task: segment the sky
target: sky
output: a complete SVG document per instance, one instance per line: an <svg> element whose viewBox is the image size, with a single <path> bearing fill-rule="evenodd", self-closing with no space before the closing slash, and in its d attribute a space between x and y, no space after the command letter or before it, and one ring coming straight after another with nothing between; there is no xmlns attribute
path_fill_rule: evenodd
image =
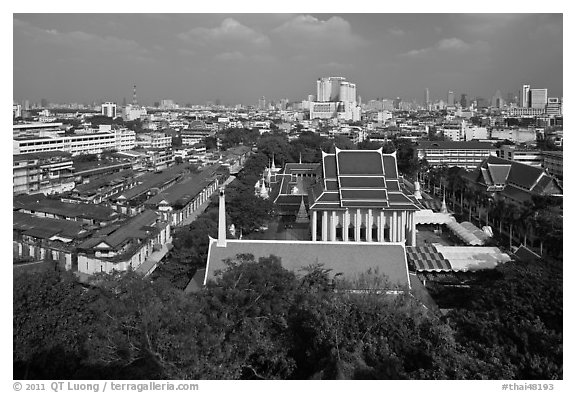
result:
<svg viewBox="0 0 576 393"><path fill-rule="evenodd" d="M563 97L563 14L555 14L365 14L222 14L30 14L14 13L13 18L13 100L20 102L25 99L36 102L43 98L59 103L70 102L131 101L133 85L137 85L138 103L149 105L162 99L172 99L180 103L200 104L218 99L225 104L256 104L261 96L275 100L283 98L299 101L316 92L316 79L326 76L343 76L355 84L363 102L380 97L422 101L427 87L433 99L446 99L448 90L454 91L457 100L463 92L470 97L491 98L499 89L505 98L508 91L517 95L523 84L538 88L548 88L549 97Z"/></svg>

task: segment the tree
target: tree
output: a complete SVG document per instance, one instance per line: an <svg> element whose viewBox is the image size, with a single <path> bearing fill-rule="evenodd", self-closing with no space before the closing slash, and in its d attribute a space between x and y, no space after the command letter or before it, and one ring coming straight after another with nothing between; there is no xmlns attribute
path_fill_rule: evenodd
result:
<svg viewBox="0 0 576 393"><path fill-rule="evenodd" d="M414 148L415 144L411 142L398 139L394 141L397 151L397 161L398 171L405 176L412 178L418 170L419 166L419 162Z"/></svg>
<svg viewBox="0 0 576 393"><path fill-rule="evenodd" d="M472 287L468 302L463 308L452 311L448 315L450 323L457 333L456 339L472 356L476 357L483 369L477 371L483 378L524 379L553 379L562 378L562 272L561 263L553 261L528 261L526 262L511 262L497 267L495 271L484 273L480 283Z"/></svg>
<svg viewBox="0 0 576 393"><path fill-rule="evenodd" d="M274 157L275 165L279 166L283 166L285 163L290 161L290 150L288 140L285 134L277 135L272 134L261 137L257 144L258 152L262 153L266 155L271 162Z"/></svg>
<svg viewBox="0 0 576 393"><path fill-rule="evenodd" d="M51 378L66 379L78 372L81 367L82 351L83 344L90 333L91 327L97 316L86 306L95 299L79 285L71 274L51 271L41 273L23 274L14 277L13 307L14 379L44 379Z"/></svg>

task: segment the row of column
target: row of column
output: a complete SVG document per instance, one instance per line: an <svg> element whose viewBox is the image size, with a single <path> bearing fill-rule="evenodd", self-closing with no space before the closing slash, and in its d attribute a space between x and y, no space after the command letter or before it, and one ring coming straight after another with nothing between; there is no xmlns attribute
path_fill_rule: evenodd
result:
<svg viewBox="0 0 576 393"><path fill-rule="evenodd" d="M321 214L321 241L336 241L336 232L338 223L340 220L339 214L343 213L342 236L342 241L354 241L358 242L362 241L361 236L362 217L364 214L364 220L366 231L366 242L385 242L385 228L389 229L390 242L402 242L407 239L409 245L416 245L415 232L415 225L413 212L407 211L392 211L392 215L386 215L383 210L376 210L370 209L363 211L357 208L354 217L354 223L351 222L351 215L348 209L343 212L334 210L332 211L312 211L312 241L318 241L317 236L318 214ZM351 223L354 228L353 238L349 239L349 230ZM372 229L375 225L377 229L375 240L373 237Z"/></svg>

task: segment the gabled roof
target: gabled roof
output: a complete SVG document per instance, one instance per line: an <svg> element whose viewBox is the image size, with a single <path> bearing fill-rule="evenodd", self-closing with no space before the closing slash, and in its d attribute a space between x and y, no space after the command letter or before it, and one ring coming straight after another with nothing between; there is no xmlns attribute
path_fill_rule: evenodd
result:
<svg viewBox="0 0 576 393"><path fill-rule="evenodd" d="M284 268L299 274L304 274L303 269L311 265L322 264L324 269L330 269L330 277L340 273L348 280L353 280L368 271L376 271L387 276L391 284L410 288L405 250L403 245L399 243L337 242L292 241L270 240L226 240L226 247L217 247L217 239L210 239L205 281L212 280L222 271L227 268L223 260L230 259L235 260L237 254L252 254L257 259L273 255L279 257Z"/></svg>
<svg viewBox="0 0 576 393"><path fill-rule="evenodd" d="M41 194L36 194L24 197L18 196L13 199L13 210L26 210L73 218L92 219L98 221L109 221L114 220L118 217L118 213L109 207L94 204L74 203L68 203L53 199L48 198Z"/></svg>
<svg viewBox="0 0 576 393"><path fill-rule="evenodd" d="M367 208L390 209L418 210L417 204L404 194L399 184L395 153L391 154L383 154L381 148L376 150L341 150L336 148L334 154L322 153L322 175L312 187L309 193L309 203L312 209L319 210L345 208Z"/></svg>
<svg viewBox="0 0 576 393"><path fill-rule="evenodd" d="M79 249L91 249L104 242L114 249L118 249L132 239L139 239L144 240L155 234L159 229L154 227L158 216L154 211L146 210L134 217L122 223L109 227L104 228L100 230L91 238L79 245Z"/></svg>
<svg viewBox="0 0 576 393"><path fill-rule="evenodd" d="M56 219L34 216L34 215L17 212L13 212L13 229L22 233L22 234L38 238L49 239L54 236L59 236L71 239L81 239L87 236L90 232L85 229L85 224L76 221Z"/></svg>
<svg viewBox="0 0 576 393"><path fill-rule="evenodd" d="M529 194L558 194L562 193L562 189L557 181L546 173L544 169L518 162L504 159L493 156L489 156L469 175L465 178L486 186L490 189L496 186L504 186L504 191L509 194L514 199L523 200L530 199ZM519 196L523 193L527 193L527 196Z"/></svg>

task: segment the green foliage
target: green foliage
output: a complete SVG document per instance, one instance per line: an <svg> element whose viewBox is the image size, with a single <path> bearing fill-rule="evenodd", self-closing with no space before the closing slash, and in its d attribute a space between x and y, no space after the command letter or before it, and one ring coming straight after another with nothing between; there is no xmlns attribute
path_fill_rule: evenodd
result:
<svg viewBox="0 0 576 393"><path fill-rule="evenodd" d="M448 315L451 324L457 333L456 340L483 365L484 371L478 377L492 379L562 379L562 266L557 262L534 261L532 262L511 262L497 268L495 272L486 273L480 283L472 288L462 308L454 310Z"/></svg>
<svg viewBox="0 0 576 393"><path fill-rule="evenodd" d="M161 278L153 282L131 273L98 276L98 286L87 288L80 286L69 275L51 272L16 278L14 297L14 348L15 378L239 379L545 379L562 378L562 345L561 268L555 264L507 264L483 276L462 308L451 311L446 318L424 307L408 293L397 295L379 295L372 291L357 293L332 289L328 270L314 265L296 275L283 269L278 258L272 256L255 261L253 255L237 255L215 282L200 292L185 295Z"/></svg>

